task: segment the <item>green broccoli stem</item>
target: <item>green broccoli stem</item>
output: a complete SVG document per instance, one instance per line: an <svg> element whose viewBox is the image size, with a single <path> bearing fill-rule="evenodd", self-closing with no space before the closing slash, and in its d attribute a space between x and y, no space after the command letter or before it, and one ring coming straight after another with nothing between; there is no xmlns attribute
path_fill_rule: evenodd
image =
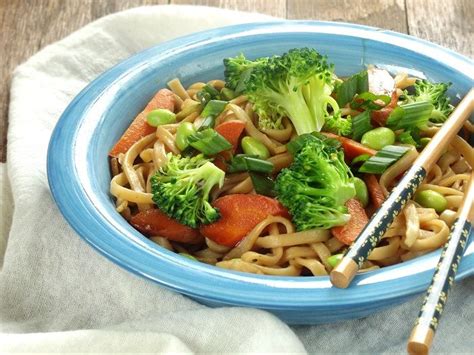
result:
<svg viewBox="0 0 474 355"><path fill-rule="evenodd" d="M208 199L210 191L214 185L218 185L220 189L223 185L225 174L225 172L220 169L210 162L207 162L200 167L196 169L191 173L190 178L192 182L201 186L204 200Z"/></svg>

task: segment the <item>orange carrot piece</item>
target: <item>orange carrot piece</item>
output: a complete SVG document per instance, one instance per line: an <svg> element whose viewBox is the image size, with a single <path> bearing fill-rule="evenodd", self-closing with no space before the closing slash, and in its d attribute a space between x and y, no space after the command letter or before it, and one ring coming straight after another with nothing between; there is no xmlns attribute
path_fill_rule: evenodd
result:
<svg viewBox="0 0 474 355"><path fill-rule="evenodd" d="M255 226L266 218L271 215L289 217L288 211L275 199L261 195L239 194L232 194L219 198L213 202L213 206L219 209L221 216L219 220L211 224L201 226L200 230L201 234L219 244L232 247L242 240Z"/></svg>
<svg viewBox="0 0 474 355"><path fill-rule="evenodd" d="M371 156L375 155L377 151L367 147L358 142L353 140L349 138L343 137L332 133L324 132L320 132L327 137L332 138L338 140L341 144L344 151L345 158L350 161L356 157L363 154L367 154Z"/></svg>
<svg viewBox="0 0 474 355"><path fill-rule="evenodd" d="M130 223L139 231L148 236L160 236L173 241L192 244L197 244L203 241L202 237L196 229L186 226L171 218L158 209L149 209L138 213L131 218Z"/></svg>
<svg viewBox="0 0 474 355"><path fill-rule="evenodd" d="M239 139L245 127L245 123L241 121L237 120L231 120L222 123L215 127L215 130L233 145L233 152L234 154L239 144Z"/></svg>
<svg viewBox="0 0 474 355"><path fill-rule="evenodd" d="M383 191L375 175L371 174L366 174L364 178L365 181L367 185L368 190L372 203L373 204L375 208L379 208L382 204L384 202L385 198Z"/></svg>
<svg viewBox="0 0 474 355"><path fill-rule="evenodd" d="M223 155L219 154L214 158L213 163L214 165L220 169L225 172L227 172L227 167L226 160L228 160Z"/></svg>
<svg viewBox="0 0 474 355"><path fill-rule="evenodd" d="M116 157L121 153L125 153L134 143L145 136L155 132L156 128L148 125L146 118L148 112L160 108L169 110L173 112L175 107L175 98L173 92L167 89L160 89L147 105L143 111L137 115L137 116L122 136L109 153L109 156Z"/></svg>
<svg viewBox="0 0 474 355"><path fill-rule="evenodd" d="M390 103L381 109L379 110L373 111L370 113L372 124L374 124L377 126L385 126L387 120L390 115L396 106L397 106L399 96L396 89L392 94Z"/></svg>
<svg viewBox="0 0 474 355"><path fill-rule="evenodd" d="M331 232L334 237L344 244L349 245L356 239L362 230L368 222L368 218L361 202L356 199L349 199L345 204L348 209L351 216L349 222L345 225L331 228Z"/></svg>

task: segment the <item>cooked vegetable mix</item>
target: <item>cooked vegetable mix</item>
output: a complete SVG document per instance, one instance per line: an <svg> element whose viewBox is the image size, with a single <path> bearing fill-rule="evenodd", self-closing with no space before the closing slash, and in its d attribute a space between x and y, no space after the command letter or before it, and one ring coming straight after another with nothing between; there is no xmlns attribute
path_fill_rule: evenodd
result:
<svg viewBox="0 0 474 355"><path fill-rule="evenodd" d="M119 212L139 231L161 245L187 258L234 270L271 275L327 275L340 261L346 247L352 243L432 136L454 109L448 96L449 83L435 83L399 72L395 78L387 70L370 66L346 78L340 78L326 57L311 48L295 48L281 55L249 59L242 54L224 60L224 80L194 83L186 88L177 78L169 82L171 90L161 89L132 123L109 153L114 167L111 188ZM447 240L450 225L463 197L468 174L472 169L473 148L460 137L444 154L370 256L363 269L368 270L401 262L438 248Z"/></svg>

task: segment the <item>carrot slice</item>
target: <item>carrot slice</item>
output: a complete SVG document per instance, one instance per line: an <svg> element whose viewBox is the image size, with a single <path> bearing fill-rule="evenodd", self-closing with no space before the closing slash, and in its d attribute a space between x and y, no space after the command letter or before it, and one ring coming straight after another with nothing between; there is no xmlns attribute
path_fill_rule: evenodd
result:
<svg viewBox="0 0 474 355"><path fill-rule="evenodd" d="M192 244L198 244L204 240L197 230L182 224L171 218L158 209L149 209L138 213L131 218L130 223L139 231L148 236L160 236L173 241Z"/></svg>
<svg viewBox="0 0 474 355"><path fill-rule="evenodd" d="M200 230L201 234L219 244L231 247L235 246L239 242L259 223L269 216L274 215L283 216L289 218L288 211L277 200L261 195L239 194L232 194L219 198L213 202L213 206L219 209L221 216L219 220L211 224L201 226Z"/></svg>
<svg viewBox="0 0 474 355"><path fill-rule="evenodd" d="M384 202L385 198L383 191L375 175L371 174L366 174L364 178L365 181L367 185L369 194L372 202L375 208L379 208L382 204Z"/></svg>
<svg viewBox="0 0 474 355"><path fill-rule="evenodd" d="M343 137L332 133L324 132L320 132L329 138L337 139L341 144L344 151L345 158L349 161L358 156L363 154L367 154L371 156L375 155L377 151L367 147L358 142L353 140L349 138Z"/></svg>
<svg viewBox="0 0 474 355"><path fill-rule="evenodd" d="M356 199L349 199L345 204L348 209L351 216L349 222L345 225L331 228L331 232L333 236L346 245L350 245L357 237L368 222L368 218L361 202Z"/></svg>
<svg viewBox="0 0 474 355"><path fill-rule="evenodd" d="M233 152L234 154L239 144L239 139L245 127L245 123L241 121L237 120L231 120L222 123L215 127L215 130L233 145Z"/></svg>
<svg viewBox="0 0 474 355"><path fill-rule="evenodd" d="M116 157L121 153L125 153L134 143L145 136L155 132L156 128L148 125L146 118L147 113L155 109L167 109L173 112L175 105L175 98L173 92L167 89L160 89L155 95L142 112L137 115L137 116L125 132L109 153L109 156Z"/></svg>

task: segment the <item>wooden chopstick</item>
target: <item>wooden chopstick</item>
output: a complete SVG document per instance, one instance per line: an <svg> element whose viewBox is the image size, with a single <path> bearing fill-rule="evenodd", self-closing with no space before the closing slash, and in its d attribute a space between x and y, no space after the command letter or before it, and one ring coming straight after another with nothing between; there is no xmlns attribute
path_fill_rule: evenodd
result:
<svg viewBox="0 0 474 355"><path fill-rule="evenodd" d="M436 330L443 310L446 303L449 290L453 282L465 248L470 231L472 222L474 221L474 172L471 172L471 178L465 196L463 204L458 212L458 216L452 225L449 238L443 249L430 286L427 292L420 312L408 342L407 351L411 354L427 354L429 350Z"/></svg>
<svg viewBox="0 0 474 355"><path fill-rule="evenodd" d="M363 263L367 260L368 256L377 245L386 231L422 182L433 164L439 159L445 148L461 128L471 113L474 109L474 89L471 89L467 94L423 151L422 151L417 159L388 197L371 219L354 242L348 249L341 261L330 273L330 280L333 285L340 288L347 288Z"/></svg>

